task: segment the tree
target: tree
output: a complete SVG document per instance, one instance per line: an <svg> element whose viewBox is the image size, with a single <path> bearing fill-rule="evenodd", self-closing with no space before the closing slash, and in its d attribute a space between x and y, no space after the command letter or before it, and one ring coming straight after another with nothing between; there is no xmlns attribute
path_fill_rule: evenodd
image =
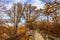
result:
<svg viewBox="0 0 60 40"><path fill-rule="evenodd" d="M10 18L9 20L11 24L12 22L14 25L14 36L16 37L18 25L21 21L21 18L23 18L27 21L25 21L26 27L30 28L29 29L29 30L34 29L33 26L34 23L39 16L39 15L41 11L41 9L37 10L36 11L36 7L31 5L32 4L29 4L25 3L24 6L20 3L16 3L18 4L13 4L13 6L9 11L8 9L7 14Z"/></svg>
<svg viewBox="0 0 60 40"><path fill-rule="evenodd" d="M29 29L34 30L33 25L38 17L40 16L41 9L38 10L37 11L35 6L31 6L31 4L27 5L29 7L25 8L26 10L25 16L26 22L28 26Z"/></svg>
<svg viewBox="0 0 60 40"><path fill-rule="evenodd" d="M47 22L48 24L49 17L47 16L51 16L52 17L52 21L53 19L55 24L56 23L55 25L58 25L59 23L59 16L57 15L60 15L60 14L56 12L59 10L60 10L60 6L59 8L60 3L56 2L56 0L52 3L49 2L48 4L47 2L45 6L47 7L43 10L43 14L44 12L47 17ZM48 25L47 28L49 28ZM56 28L58 26L54 27ZM48 30L48 32L49 32L49 31Z"/></svg>

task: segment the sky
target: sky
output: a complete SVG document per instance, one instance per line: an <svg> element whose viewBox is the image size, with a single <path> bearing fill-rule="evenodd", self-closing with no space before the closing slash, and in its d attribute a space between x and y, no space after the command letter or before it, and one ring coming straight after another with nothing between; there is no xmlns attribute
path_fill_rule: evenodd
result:
<svg viewBox="0 0 60 40"><path fill-rule="evenodd" d="M6 0L4 1L4 0L2 0L7 9L10 9L12 7L13 3L18 3L18 2L24 4L26 1L28 4L32 4L32 6L37 6L37 9L44 8L45 5L44 5L46 2L53 2L54 0ZM42 20L44 20L48 18L46 16L41 16ZM6 14L4 15L3 19L6 19L9 18ZM23 18L21 19L23 24L25 21ZM60 0L57 1L60 2ZM10 25L12 25L9 23ZM6 1L8 1L6 2Z"/></svg>
<svg viewBox="0 0 60 40"><path fill-rule="evenodd" d="M24 4L26 1L28 4L32 4L33 6L37 6L37 9L44 8L44 2L43 2L39 0L32 0L34 1L30 0L4 0L6 1L2 0L7 9L10 9L12 7L13 3L19 3L17 2ZM4 15L3 19L6 19L6 16L8 15ZM7 18L8 18L8 17L7 16Z"/></svg>
<svg viewBox="0 0 60 40"><path fill-rule="evenodd" d="M37 6L37 9L44 8L44 5L46 2L53 2L54 0L6 0L4 1L4 0L2 0L4 2L4 4L6 6L7 9L10 9L13 4L13 3L18 3L18 2L24 4L26 1L28 4L32 4L33 6ZM4 15L4 19L8 18L7 15ZM42 18L45 19L46 17ZM60 2L60 0L57 1ZM7 1L7 2L6 1Z"/></svg>
<svg viewBox="0 0 60 40"><path fill-rule="evenodd" d="M19 3L17 2L24 4L26 1L28 4L32 4L33 6L37 6L37 9L44 8L45 1L48 2L52 1L50 0L51 1L45 0L4 0L6 1L2 0L3 1L5 6L6 6L7 9L10 9L14 2L15 3ZM5 14L3 18L4 19L10 18ZM44 16L43 20L45 18Z"/></svg>
<svg viewBox="0 0 60 40"><path fill-rule="evenodd" d="M37 6L38 10L40 8L44 8L44 4L47 2L53 2L55 0L1 0L5 3L3 4L6 5L7 9L10 9L13 3L15 3L19 2L23 4L26 2L32 4L33 6ZM60 0L57 1L60 2ZM6 1L7 1L7 2L6 3Z"/></svg>
<svg viewBox="0 0 60 40"><path fill-rule="evenodd" d="M37 6L38 10L39 8L43 8L44 4L45 3L39 0L32 0L34 1L30 0L7 0L7 2L5 4L8 10L9 9L10 9L13 3L15 3L19 2L23 4L26 2L32 4L33 6Z"/></svg>
<svg viewBox="0 0 60 40"><path fill-rule="evenodd" d="M44 5L45 3L39 0L6 0L7 2L4 1L4 4L8 10L9 9L12 7L13 3L19 3L17 2L24 4L26 1L28 4L32 4L32 6L37 6L37 9L44 8ZM9 17L5 14L3 18L3 19L7 19L8 18L9 20ZM21 18L22 22L22 23L26 20L22 19Z"/></svg>
<svg viewBox="0 0 60 40"><path fill-rule="evenodd" d="M47 2L53 2L55 0L5 0L8 2L5 2L5 6L6 5L8 9L11 8L12 4L15 3L19 2L23 4L26 2L31 4L35 6L37 6L38 10L40 8L44 8L44 4ZM60 0L58 0L56 1L60 2Z"/></svg>
<svg viewBox="0 0 60 40"><path fill-rule="evenodd" d="M44 2L43 2L39 0L32 0L34 1L30 0L0 0L3 2L7 9L10 9L12 7L13 3L19 3L17 2L24 4L26 1L28 4L32 4L33 6L37 6L37 9L44 8ZM4 15L3 19L7 19L8 18L7 15Z"/></svg>

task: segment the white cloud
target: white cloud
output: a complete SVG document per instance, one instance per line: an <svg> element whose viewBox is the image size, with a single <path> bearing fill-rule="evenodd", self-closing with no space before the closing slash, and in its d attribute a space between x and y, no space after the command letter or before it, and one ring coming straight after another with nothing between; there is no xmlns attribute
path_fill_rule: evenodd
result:
<svg viewBox="0 0 60 40"><path fill-rule="evenodd" d="M32 2L31 0L31 4L34 6L37 6L38 10L40 8L44 8L44 3L42 1L38 0L33 0Z"/></svg>
<svg viewBox="0 0 60 40"><path fill-rule="evenodd" d="M12 4L13 3L8 3L10 4L6 4L6 8L9 9L11 8Z"/></svg>
<svg viewBox="0 0 60 40"><path fill-rule="evenodd" d="M29 1L33 6L37 6L38 10L40 8L43 8L44 4L42 1L38 0L33 0ZM13 3L15 3L19 2L23 3L27 2L27 0L13 0L13 2L11 3L6 4L8 10L9 9L10 9Z"/></svg>
<svg viewBox="0 0 60 40"><path fill-rule="evenodd" d="M14 3L20 2L23 3L24 3L28 0L14 0Z"/></svg>
<svg viewBox="0 0 60 40"><path fill-rule="evenodd" d="M28 0L13 0L13 2L6 4L5 4L7 9L10 9L13 4L13 3L22 2L20 3L24 3Z"/></svg>

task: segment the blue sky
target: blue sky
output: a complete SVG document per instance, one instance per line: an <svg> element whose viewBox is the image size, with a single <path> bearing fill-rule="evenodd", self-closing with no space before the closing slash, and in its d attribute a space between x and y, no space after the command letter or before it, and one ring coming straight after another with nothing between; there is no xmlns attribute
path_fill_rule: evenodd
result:
<svg viewBox="0 0 60 40"><path fill-rule="evenodd" d="M14 3L15 3L19 2L24 4L26 2L33 5L33 6L37 6L38 10L39 8L43 8L44 4L42 1L38 0L4 0L6 1L3 0L2 1L8 10L9 9L10 9L13 4ZM5 19L10 18L5 14L4 13L3 19Z"/></svg>
<svg viewBox="0 0 60 40"><path fill-rule="evenodd" d="M6 1L2 0L2 1L4 1L4 3L8 9L10 9L13 3L17 3L17 2L24 3L27 2L31 4L38 7L37 7L39 9L39 8L43 8L45 3L45 2L53 2L54 0L5 0ZM57 1L60 2L60 0ZM7 1L7 2L6 2Z"/></svg>
<svg viewBox="0 0 60 40"><path fill-rule="evenodd" d="M37 6L38 10L39 8L43 8L44 4L45 3L39 0L7 0L7 2L5 4L8 9L11 8L12 4L15 3L20 2L21 3L25 3L26 2L32 4L33 6Z"/></svg>
<svg viewBox="0 0 60 40"><path fill-rule="evenodd" d="M5 0L7 1L3 1L5 6L6 6L7 9L10 9L13 4L14 3L15 3L19 2L24 4L26 2L33 5L33 6L37 6L38 10L39 8L43 8L44 7L44 3L42 1L38 0ZM5 19L7 15L4 15L4 17Z"/></svg>
<svg viewBox="0 0 60 40"><path fill-rule="evenodd" d="M19 2L23 4L26 2L32 4L33 6L37 6L38 10L40 8L44 8L45 1L46 2L53 2L55 0L6 0L7 2L4 1L5 6L6 4L7 9L10 9L14 2L15 3ZM7 15L4 15L5 20L7 17L8 19ZM47 17L42 18L45 19ZM60 0L57 1L60 2Z"/></svg>
<svg viewBox="0 0 60 40"><path fill-rule="evenodd" d="M37 9L42 8L44 8L44 4L47 2L52 2L52 0L6 0L7 2L4 1L4 5L5 5L7 9L10 9L14 2L15 3L19 2L23 4L26 2L33 5L33 6L37 6ZM5 14L3 18L4 19L10 18ZM42 15L41 17L43 20L47 18L45 16L43 17ZM24 21L26 20L22 19L24 23ZM57 1L60 2L60 0ZM54 1L55 0L53 0L53 1Z"/></svg>
<svg viewBox="0 0 60 40"><path fill-rule="evenodd" d="M7 2L4 1L5 6L6 4L7 9L10 9L13 4L14 3L15 3L19 2L24 4L26 2L33 5L33 6L37 6L38 10L40 8L44 8L44 5L45 3L44 0L11 0L6 0ZM4 19L9 18L7 15L4 15L3 19L4 17ZM45 1L46 1L50 2L51 0L50 1L46 0ZM45 19L47 17L42 18Z"/></svg>
<svg viewBox="0 0 60 40"><path fill-rule="evenodd" d="M17 3L18 2L23 3L27 2L35 6L37 6L38 10L39 8L43 8L45 3L48 2L53 2L55 0L5 0L8 2L5 2L5 6L6 5L8 9L11 8L11 7L13 3ZM59 2L60 2L60 0L56 0Z"/></svg>
<svg viewBox="0 0 60 40"><path fill-rule="evenodd" d="M14 2L15 3L19 2L23 4L26 2L29 4L32 4L32 6L37 6L37 9L45 7L44 6L44 2L43 2L39 0L5 0L8 1L3 3L6 5L7 9L10 9ZM3 18L4 19L10 18L5 14ZM25 20L22 19L24 23Z"/></svg>

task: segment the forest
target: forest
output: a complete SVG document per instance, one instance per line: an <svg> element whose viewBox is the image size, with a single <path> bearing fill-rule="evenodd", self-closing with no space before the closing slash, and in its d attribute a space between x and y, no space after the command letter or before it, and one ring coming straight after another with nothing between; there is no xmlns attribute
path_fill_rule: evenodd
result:
<svg viewBox="0 0 60 40"><path fill-rule="evenodd" d="M10 9L7 9L3 3L1 0L0 3L2 3L0 6L0 40L36 40L34 38L34 34L37 30L40 34L41 32L41 34L44 39L44 40L48 40L46 39L51 40L60 40L60 2L56 2L56 0L55 1L51 3L52 2L45 3L45 5L43 9L42 8L38 9L37 8L36 6L32 6L32 5L27 3L27 2L23 4L19 2L18 3L14 3ZM6 16L7 14L6 19L3 18L5 14ZM51 36L52 36L52 37L51 38ZM56 38L58 39L55 39Z"/></svg>

